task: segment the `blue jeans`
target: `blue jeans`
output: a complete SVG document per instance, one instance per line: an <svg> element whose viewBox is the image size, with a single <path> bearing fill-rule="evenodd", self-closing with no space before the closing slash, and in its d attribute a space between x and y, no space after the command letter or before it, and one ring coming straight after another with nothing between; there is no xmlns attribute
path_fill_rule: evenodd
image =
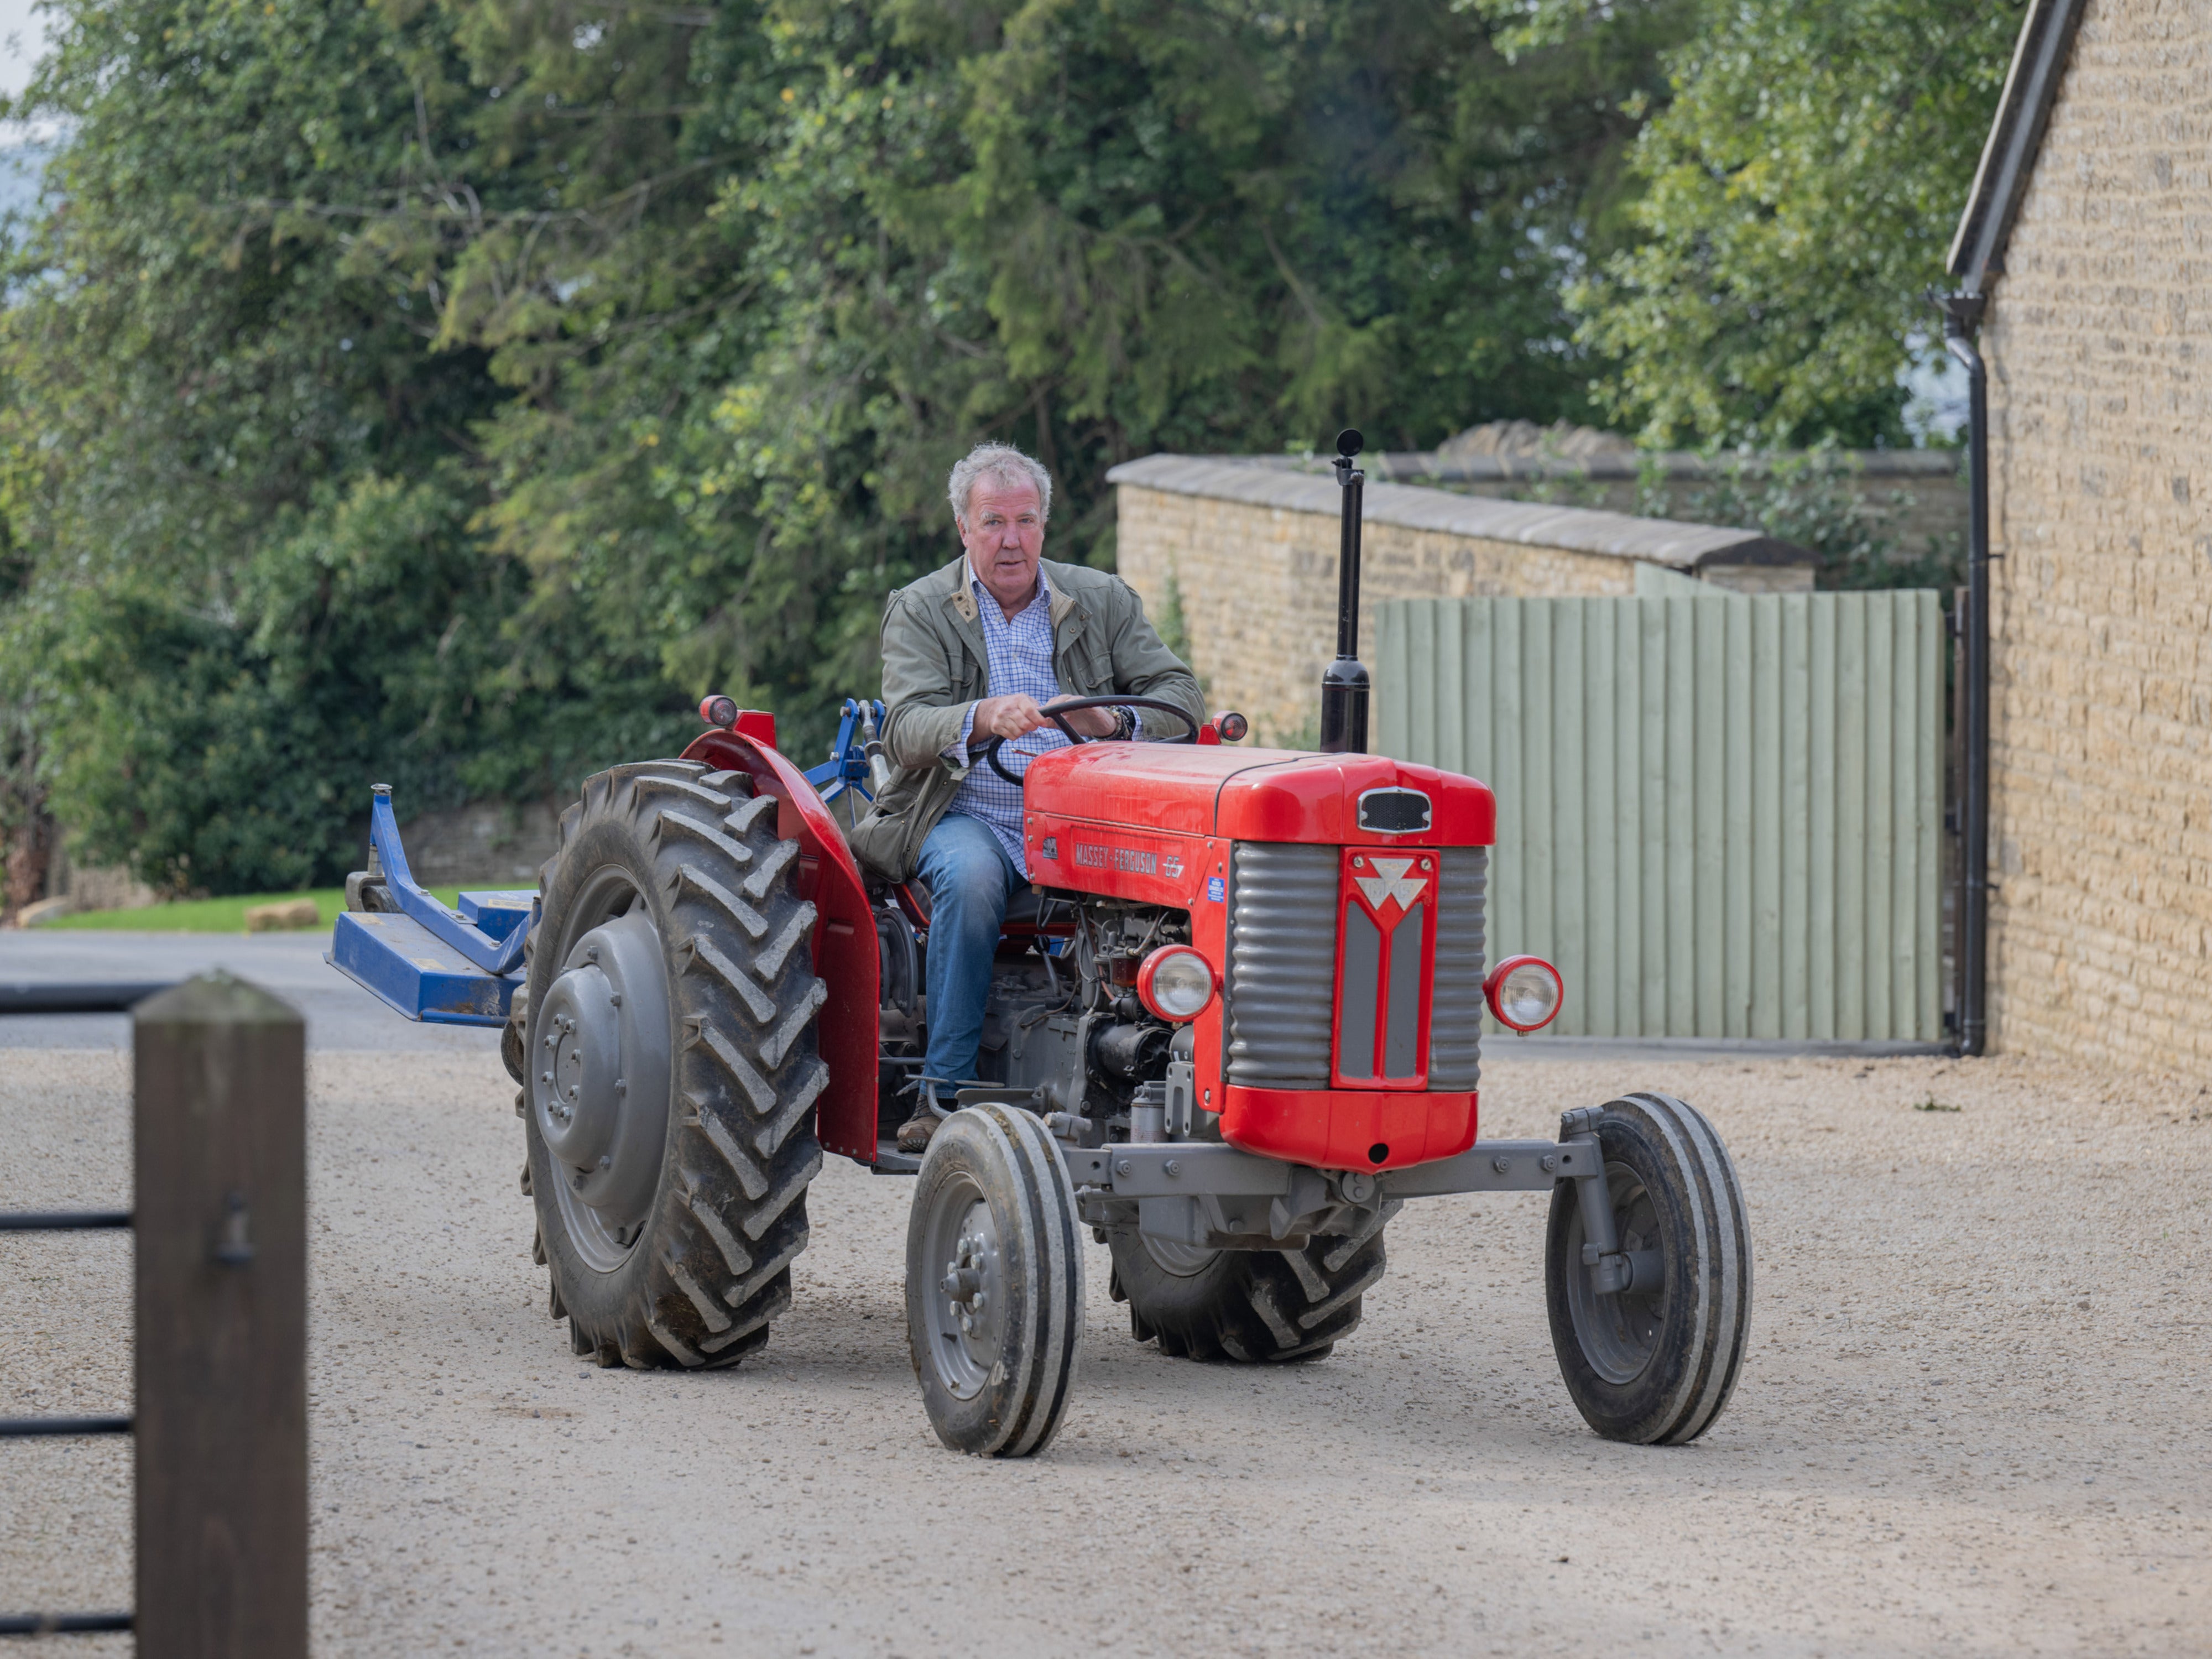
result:
<svg viewBox="0 0 2212 1659"><path fill-rule="evenodd" d="M975 1077L982 1023L993 978L994 957L1010 898L1022 879L991 828L976 817L950 812L926 836L917 872L930 890L930 913L926 975L927 1033L925 1074L945 1085Z"/></svg>

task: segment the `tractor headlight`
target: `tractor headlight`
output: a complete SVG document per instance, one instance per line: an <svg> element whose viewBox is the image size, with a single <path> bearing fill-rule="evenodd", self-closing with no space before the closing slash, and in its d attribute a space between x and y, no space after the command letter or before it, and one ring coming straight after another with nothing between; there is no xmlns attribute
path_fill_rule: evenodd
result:
<svg viewBox="0 0 2212 1659"><path fill-rule="evenodd" d="M1499 962L1485 982L1485 995L1493 1015L1503 1024L1519 1032L1537 1030L1555 1018L1563 1000L1563 981L1554 966L1535 956L1520 955Z"/></svg>
<svg viewBox="0 0 2212 1659"><path fill-rule="evenodd" d="M1188 946L1174 945L1159 948L1148 956L1139 968L1137 981L1138 996L1147 1010L1161 1019L1179 1023L1194 1018L1212 1001L1216 987L1213 969L1203 956Z"/></svg>

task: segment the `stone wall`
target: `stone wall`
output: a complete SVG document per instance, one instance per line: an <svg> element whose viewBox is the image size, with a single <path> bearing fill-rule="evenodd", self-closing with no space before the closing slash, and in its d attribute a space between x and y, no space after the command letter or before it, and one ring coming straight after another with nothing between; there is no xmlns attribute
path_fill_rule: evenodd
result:
<svg viewBox="0 0 2212 1659"><path fill-rule="evenodd" d="M66 913L146 908L160 902L155 890L135 877L126 866L82 866L67 856L66 838L57 831L55 851L48 868L46 896L67 900Z"/></svg>
<svg viewBox="0 0 2212 1659"><path fill-rule="evenodd" d="M2130 1069L2200 1073L2212 1056L2212 414L2207 377L2212 309L2203 283L2212 242L2212 11L2137 0L2090 0L1995 294L1982 344L1990 368L1994 567L1993 809L1992 1043L2003 1050L2061 1054Z"/></svg>
<svg viewBox="0 0 2212 1659"><path fill-rule="evenodd" d="M1332 478L1163 455L1116 468L1118 571L1140 595L1156 622L1168 614L1171 575L1194 665L1206 684L1208 708L1243 711L1261 742L1310 743L1317 723L1319 676L1334 653L1340 526L1339 491ZM1629 594L1639 562L1704 574L1735 587L1809 587L1811 556L1750 533L1583 509L1480 500L1413 486L1369 483L1363 530L1361 645L1372 653L1375 607L1389 599L1428 597Z"/></svg>
<svg viewBox="0 0 2212 1659"><path fill-rule="evenodd" d="M1668 452L1644 457L1632 452L1571 459L1543 456L1454 456L1435 452L1410 452L1365 458L1370 477L1433 485L1450 491L1496 499L1547 502L1633 514L1644 498L1643 476L1647 465L1656 472L1668 517L1693 515L1711 497L1722 464L1695 452ZM1895 537L1899 555L1918 558L1934 545L1963 549L1967 529L1968 501L1960 451L1950 450L1841 451L1838 464L1851 474L1846 488Z"/></svg>
<svg viewBox="0 0 2212 1659"><path fill-rule="evenodd" d="M454 810L425 813L401 824L401 837L414 878L425 886L536 888L540 868L558 846L558 812L540 801L515 804L484 802Z"/></svg>

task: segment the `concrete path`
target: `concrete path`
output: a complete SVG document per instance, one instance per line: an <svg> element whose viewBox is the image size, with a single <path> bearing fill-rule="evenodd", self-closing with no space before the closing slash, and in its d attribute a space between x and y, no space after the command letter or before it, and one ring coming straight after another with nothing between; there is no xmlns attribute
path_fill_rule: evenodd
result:
<svg viewBox="0 0 2212 1659"><path fill-rule="evenodd" d="M1066 1433L1036 1461L986 1463L944 1452L927 1428L906 1358L898 1264L910 1187L833 1159L811 1196L814 1242L797 1268L796 1303L761 1358L714 1375L604 1371L573 1361L534 1267L513 1091L494 1054L337 1053L327 1042L312 1060L313 1594L321 1656L1119 1655L2200 1655L2212 1649L2211 1096L2016 1061L1494 1062L1486 1069L1486 1133L1546 1133L1560 1109L1634 1085L1667 1087L1705 1106L1740 1160L1759 1251L1753 1346L1731 1409L1692 1448L1630 1449L1593 1438L1559 1386L1541 1306L1541 1197L1431 1200L1392 1224L1390 1266L1358 1332L1320 1364L1257 1371L1168 1359L1133 1343L1092 1250L1085 1371ZM0 1241L6 1284L0 1412L118 1410L129 1404L129 1243L92 1237ZM21 1442L0 1449L0 1587L23 1606L112 1607L130 1596L128 1447ZM50 1048L0 1054L0 1188L10 1202L123 1202L129 1192L126 1056ZM70 1644L72 1656L128 1652L103 1638Z"/></svg>

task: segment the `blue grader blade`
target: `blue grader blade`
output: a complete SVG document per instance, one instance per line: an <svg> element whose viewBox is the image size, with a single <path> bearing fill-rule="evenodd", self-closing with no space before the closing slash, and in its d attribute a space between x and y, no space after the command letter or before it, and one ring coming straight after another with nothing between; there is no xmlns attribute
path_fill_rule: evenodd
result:
<svg viewBox="0 0 2212 1659"><path fill-rule="evenodd" d="M376 787L373 796L371 835L383 881L398 912L344 912L337 921L326 960L407 1018L430 1023L498 1026L506 1023L514 992L523 982L522 947L535 914L537 893L524 889L462 892L458 911L449 909L414 881L410 872L386 785Z"/></svg>
<svg viewBox="0 0 2212 1659"><path fill-rule="evenodd" d="M485 972L404 914L346 912L337 917L326 960L405 1018L428 1023L495 1026L505 1024L514 992L524 981L521 970L501 975Z"/></svg>

